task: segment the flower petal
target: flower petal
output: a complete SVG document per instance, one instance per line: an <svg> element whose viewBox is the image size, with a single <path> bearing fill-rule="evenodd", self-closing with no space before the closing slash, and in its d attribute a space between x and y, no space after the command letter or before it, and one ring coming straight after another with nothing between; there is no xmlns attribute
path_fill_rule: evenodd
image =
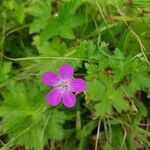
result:
<svg viewBox="0 0 150 150"><path fill-rule="evenodd" d="M64 104L67 108L73 108L71 107L75 106L76 102L76 98L74 94L71 92L65 92L63 95L63 100L62 100Z"/></svg>
<svg viewBox="0 0 150 150"><path fill-rule="evenodd" d="M71 87L75 93L76 92L79 93L85 90L86 88L86 81L80 78L77 78L71 81Z"/></svg>
<svg viewBox="0 0 150 150"><path fill-rule="evenodd" d="M49 92L47 96L47 100L50 105L54 106L58 105L61 101L62 97L62 95L58 89L53 89L53 90Z"/></svg>
<svg viewBox="0 0 150 150"><path fill-rule="evenodd" d="M62 79L69 79L73 76L74 70L71 65L67 64L63 64L60 68L59 70L59 74Z"/></svg>
<svg viewBox="0 0 150 150"><path fill-rule="evenodd" d="M45 72L42 76L42 80L44 84L51 86L55 86L57 84L58 80L58 79L57 75L53 72L49 71L50 72Z"/></svg>

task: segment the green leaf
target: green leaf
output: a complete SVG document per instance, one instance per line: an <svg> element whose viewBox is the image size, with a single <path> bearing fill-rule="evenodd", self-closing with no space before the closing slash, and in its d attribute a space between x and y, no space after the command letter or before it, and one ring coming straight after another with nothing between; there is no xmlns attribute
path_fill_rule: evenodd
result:
<svg viewBox="0 0 150 150"><path fill-rule="evenodd" d="M142 118L147 116L148 112L148 111L145 106L141 100L136 99L134 102L138 110L138 111L135 116L133 120L134 123L136 124L142 120Z"/></svg>
<svg viewBox="0 0 150 150"><path fill-rule="evenodd" d="M61 25L60 32L60 36L67 39L75 39L75 35L74 35L72 30L69 25L63 25L62 27Z"/></svg>
<svg viewBox="0 0 150 150"><path fill-rule="evenodd" d="M112 106L112 102L108 100L102 100L100 103L96 104L95 109L96 109L96 113L102 117L106 114L111 112Z"/></svg>
<svg viewBox="0 0 150 150"><path fill-rule="evenodd" d="M31 5L27 10L27 12L31 15L35 17L33 20L33 21L30 26L30 30L29 32L30 34L39 32L42 28L43 30L47 24L47 23L51 16L51 7L50 2L46 0L47 1L41 2L39 1L33 4L33 6Z"/></svg>
<svg viewBox="0 0 150 150"><path fill-rule="evenodd" d="M30 34L39 32L42 28L43 30L47 24L48 18L44 17L40 17L42 18L35 18L31 24L30 27L30 31L29 32Z"/></svg>
<svg viewBox="0 0 150 150"><path fill-rule="evenodd" d="M50 15L51 11L51 6L49 1L45 0L44 2L38 1L37 1L30 6L27 10L28 13L33 16L38 18L41 17L47 16Z"/></svg>
<svg viewBox="0 0 150 150"><path fill-rule="evenodd" d="M49 21L48 19L48 23L43 30L41 34L41 44L45 41L46 41L51 38L55 36L61 36L62 38L71 39L75 39L75 35L73 33L73 28L83 24L83 21L79 21L81 20L81 17L77 16L77 15L73 17L72 15L74 15L76 11L76 10L83 2L84 1L80 1L72 0L68 2L65 2L60 6L58 14L60 14L56 17L52 17Z"/></svg>
<svg viewBox="0 0 150 150"><path fill-rule="evenodd" d="M68 51L68 49L65 43L59 40L61 39L57 38L53 38L55 39L51 40L51 42L48 41L44 42L41 46L40 43L39 45L40 41L39 37L35 37L34 39L34 43L37 48L40 55L40 56L44 57L42 56L49 57L63 57ZM40 73L44 73L42 72L49 70L58 71L59 66L65 62L63 59L59 59L59 61L56 59L51 59L47 60L38 60L37 63L39 64L40 68L39 67Z"/></svg>
<svg viewBox="0 0 150 150"><path fill-rule="evenodd" d="M87 83L87 87L86 91L88 95L88 98L93 100L94 101L100 101L101 99L102 92L106 89L105 88L101 81L97 80L92 80L94 81L88 81Z"/></svg>
<svg viewBox="0 0 150 150"><path fill-rule="evenodd" d="M63 139L65 134L64 133L65 130L63 129L62 125L65 121L66 115L64 112L56 110L54 110L50 115L50 117L48 125L46 129L46 133L49 138L50 136L50 139L55 140L61 140Z"/></svg>
<svg viewBox="0 0 150 150"><path fill-rule="evenodd" d="M123 110L127 110L129 107L128 103L124 98L123 100L124 95L122 90L116 89L117 90L113 89L107 93L110 93L108 97L108 99L112 101L112 104L117 111L120 112Z"/></svg>
<svg viewBox="0 0 150 150"><path fill-rule="evenodd" d="M3 118L2 123L4 127L3 126L2 133L4 134L8 134L9 140L7 144L3 147L6 149L10 146L16 143L17 144L24 144L30 149L38 149L40 150L50 137L53 140L59 140L63 138L64 136L64 131L63 126L62 126L65 121L66 116L64 112L57 110L50 110L52 109L47 110L47 109L42 90L39 93L39 85L35 82L32 81L32 84L28 84L25 86L22 84L17 84L17 83L13 81L14 82L10 82L6 91L3 95L4 99L5 100L1 102L0 112L0 116Z"/></svg>
<svg viewBox="0 0 150 150"><path fill-rule="evenodd" d="M133 68L131 74L130 81L129 79L129 84L127 88L128 94L131 94L138 90L142 89L145 90L145 88L149 88L150 86L150 76L148 70L149 67L139 60L135 59L133 62Z"/></svg>
<svg viewBox="0 0 150 150"><path fill-rule="evenodd" d="M97 122L91 121L89 122L85 125L83 127L81 131L80 143L78 149L80 150L87 149L87 146L86 146L88 142L88 135L89 137L91 133L95 128L97 124L95 123Z"/></svg>
<svg viewBox="0 0 150 150"><path fill-rule="evenodd" d="M55 57L58 56L62 56L66 53L68 49L65 43L61 41L60 40L59 38L55 38L50 41L52 42L45 41L47 42L44 42L42 46L37 44L38 52L43 56L51 56Z"/></svg>
<svg viewBox="0 0 150 150"><path fill-rule="evenodd" d="M86 23L86 15L82 13L78 14L75 14L71 16L66 20L65 24L68 25L69 25L69 27L73 28L73 29L83 25Z"/></svg>
<svg viewBox="0 0 150 150"><path fill-rule="evenodd" d="M81 131L81 137L86 137L91 134L91 133L96 126L97 125L96 122L92 121L89 122L85 125L83 127Z"/></svg>
<svg viewBox="0 0 150 150"><path fill-rule="evenodd" d="M118 49L116 49L113 56L109 58L109 64L112 69L114 73L114 81L117 82L124 80L128 76L131 74L132 66L133 68L132 63L133 65L132 61L133 60L129 57L125 59L123 53Z"/></svg>
<svg viewBox="0 0 150 150"><path fill-rule="evenodd" d="M133 135L127 135L126 142L126 144L127 150L136 150L135 146L136 147L134 144L134 139Z"/></svg>
<svg viewBox="0 0 150 150"><path fill-rule="evenodd" d="M115 97L117 98L113 100L113 105L115 108L115 110L116 108L118 112L121 112L123 109L124 111L129 109L129 106L127 101L125 101L122 97L118 98L120 97Z"/></svg>
<svg viewBox="0 0 150 150"><path fill-rule="evenodd" d="M15 7L15 11L11 12L15 14L13 15L16 20L21 24L23 24L25 19L25 11L24 6L20 5L18 5Z"/></svg>
<svg viewBox="0 0 150 150"><path fill-rule="evenodd" d="M62 22L65 22L68 18L69 17L74 14L75 14L75 13L78 8L84 1L84 0L83 1L81 0L75 1L77 0L70 0L69 2L65 2L60 6L59 13L60 18Z"/></svg>
<svg viewBox="0 0 150 150"><path fill-rule="evenodd" d="M107 141L103 147L103 150L112 150L113 149L111 145L110 145Z"/></svg>
<svg viewBox="0 0 150 150"><path fill-rule="evenodd" d="M49 39L55 36L58 36L60 33L60 28L61 24L58 22L57 18L51 18L48 22L44 29L43 30L40 35L41 43L42 44Z"/></svg>
<svg viewBox="0 0 150 150"><path fill-rule="evenodd" d="M99 66L98 66L94 64L90 64L90 65L86 63L85 66L87 70L87 77L85 77L89 80L98 78L97 77L97 75L100 71L100 70ZM89 82L89 84L90 84L90 83ZM87 87L88 89L88 86Z"/></svg>
<svg viewBox="0 0 150 150"><path fill-rule="evenodd" d="M4 62L2 63L1 61L0 66L0 73L1 79L0 77L0 82L5 81L9 78L9 74L11 70L11 68L12 62Z"/></svg>
<svg viewBox="0 0 150 150"><path fill-rule="evenodd" d="M124 142L122 146L123 146L122 149L124 150L128 150L126 148L125 141L123 141L124 139L123 140L124 136L123 133L119 125L113 125L112 128L112 147L116 149L119 149L121 146L122 142Z"/></svg>
<svg viewBox="0 0 150 150"><path fill-rule="evenodd" d="M89 69L91 70L87 72L90 73L94 73L90 71L93 71L94 69L97 73L95 73L95 77L96 75L99 79L89 81L87 84L87 93L88 97L86 97L90 100L94 100L93 101L95 105L96 113L101 116L103 116L107 113L110 113L113 107L119 112L127 110L129 107L128 102L123 99L124 95L123 91L117 88L115 88L114 84L112 79L105 74L100 71L98 73L97 69L95 70L95 66L88 66L88 71Z"/></svg>

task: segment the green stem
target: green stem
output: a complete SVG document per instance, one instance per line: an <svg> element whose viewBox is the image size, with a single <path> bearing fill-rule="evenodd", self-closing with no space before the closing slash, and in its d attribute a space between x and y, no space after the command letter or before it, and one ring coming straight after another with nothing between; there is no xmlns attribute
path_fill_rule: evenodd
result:
<svg viewBox="0 0 150 150"><path fill-rule="evenodd" d="M95 60L83 58L79 58L65 57L43 57L45 56L41 57L31 57L17 58L12 58L5 56L1 54L3 57L9 60L14 61L20 61L35 60L69 60L78 61L76 60L80 61L78 60L83 61L83 60L86 61L96 63L98 62Z"/></svg>
<svg viewBox="0 0 150 150"><path fill-rule="evenodd" d="M77 139L80 139L81 127L81 114L79 110L78 109L76 116L76 127Z"/></svg>

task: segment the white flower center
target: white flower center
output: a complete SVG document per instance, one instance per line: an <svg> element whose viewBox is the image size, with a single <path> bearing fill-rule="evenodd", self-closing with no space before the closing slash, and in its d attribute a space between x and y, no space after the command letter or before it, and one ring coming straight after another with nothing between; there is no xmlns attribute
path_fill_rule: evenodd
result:
<svg viewBox="0 0 150 150"><path fill-rule="evenodd" d="M60 93L63 93L68 90L70 89L70 81L68 80L60 80L56 87L62 92Z"/></svg>

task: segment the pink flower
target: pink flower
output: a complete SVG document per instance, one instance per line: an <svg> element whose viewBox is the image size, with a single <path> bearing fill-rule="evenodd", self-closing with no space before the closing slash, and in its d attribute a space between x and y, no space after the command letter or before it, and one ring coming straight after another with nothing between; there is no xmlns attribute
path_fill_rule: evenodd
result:
<svg viewBox="0 0 150 150"><path fill-rule="evenodd" d="M60 67L59 72L57 76L54 72L51 71L43 73L42 80L45 85L46 85L54 87L54 89L48 93L47 98L48 103L53 106L56 106L61 103L61 100L65 106L69 108L72 108L76 103L76 98L74 94L77 93L83 92L86 88L86 84L85 80L84 80L80 78L73 79L74 70L71 65L67 64L64 64Z"/></svg>

